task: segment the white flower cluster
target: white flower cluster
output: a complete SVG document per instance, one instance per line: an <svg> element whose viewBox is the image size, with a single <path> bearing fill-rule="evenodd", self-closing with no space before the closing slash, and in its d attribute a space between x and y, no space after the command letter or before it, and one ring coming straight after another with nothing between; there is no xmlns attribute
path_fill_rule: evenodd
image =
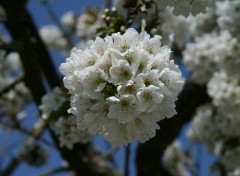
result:
<svg viewBox="0 0 240 176"><path fill-rule="evenodd" d="M0 116L8 114L16 114L16 119L21 119L25 116L25 112L23 110L25 105L28 104L31 98L29 90L23 82L18 82L20 83L15 84L10 90L1 95L0 104ZM0 91L4 90L14 82L20 80L22 75L23 75L23 71L21 63L19 54L15 52L6 53L5 51L1 50L0 51Z"/></svg>
<svg viewBox="0 0 240 176"><path fill-rule="evenodd" d="M238 167L236 168L232 171L227 172L227 176L239 176L240 174L240 168Z"/></svg>
<svg viewBox="0 0 240 176"><path fill-rule="evenodd" d="M53 111L54 111L58 110L61 106L66 100L63 93L59 87L55 87L52 92L48 93L42 97L42 103L39 107L39 108L42 112L42 117L43 119L47 119Z"/></svg>
<svg viewBox="0 0 240 176"><path fill-rule="evenodd" d="M162 161L162 163L165 169L171 173L171 175L176 176L185 176L190 174L185 167L186 166L182 163L185 162L182 160L187 160L188 159L186 155L182 152L180 145L181 144L177 141L174 141L173 143L168 146L167 147L163 154ZM184 159L183 158L184 156Z"/></svg>
<svg viewBox="0 0 240 176"><path fill-rule="evenodd" d="M178 15L189 16L191 14L195 16L196 15L200 13L202 13L206 12L206 7L212 6L213 2L213 0L172 0L172 4L171 4L174 8L174 14Z"/></svg>
<svg viewBox="0 0 240 176"><path fill-rule="evenodd" d="M230 110L229 114L232 110L233 109L229 107L236 106L239 106L240 104L240 80L232 76L231 77L229 76L224 72L216 72L208 84L208 93L213 99L213 101L214 105L223 108L227 108L225 109L221 109L224 111L228 110L228 108L230 108Z"/></svg>
<svg viewBox="0 0 240 176"><path fill-rule="evenodd" d="M240 163L239 156L240 152L239 143L239 137L240 133L239 130L240 120L238 116L229 116L228 113L223 112L218 108L212 105L208 104L209 105L204 105L198 108L196 114L193 119L191 127L188 132L188 136L195 142L202 142L206 143L211 152L219 156L219 160L224 167L227 171L232 173L238 169Z"/></svg>
<svg viewBox="0 0 240 176"><path fill-rule="evenodd" d="M54 131L57 136L59 136L60 144L61 147L67 147L69 150L72 149L74 144L79 142L84 143L85 143L89 142L92 138L92 136L88 133L85 132L87 131L80 130L78 129L76 123L77 125L76 117L72 116L68 116L66 117L60 117L55 123L51 125L51 129Z"/></svg>
<svg viewBox="0 0 240 176"><path fill-rule="evenodd" d="M235 35L239 37L240 31L239 32L240 24L240 20L239 22L240 14L240 1L238 0L226 0L224 1L220 1L216 3L217 7L216 12L218 15L219 16L217 20L218 24L219 25L221 29L230 31L233 35Z"/></svg>
<svg viewBox="0 0 240 176"><path fill-rule="evenodd" d="M225 133L225 134L229 134L229 136L239 136L240 134L239 127L240 123L240 119L238 115L240 112L240 80L232 76L228 76L225 72L217 72L209 82L208 85L208 93L213 99L213 104L217 107L219 112L225 116L223 117L227 119L228 120L224 122L226 123L219 123L223 129L229 128L228 129Z"/></svg>
<svg viewBox="0 0 240 176"><path fill-rule="evenodd" d="M58 137L59 135L60 145L63 147L67 147L68 149L72 149L73 145L78 142L85 143L91 140L92 136L85 131L87 130L80 130L78 129L76 123L77 125L76 117L72 116L63 116L59 117L56 121L51 121L50 127L54 132ZM61 88L55 87L52 92L49 93L42 97L42 104L39 108L42 112L42 118L45 119L49 118L49 115L54 111L58 110L61 106L66 100L63 93L60 89Z"/></svg>
<svg viewBox="0 0 240 176"><path fill-rule="evenodd" d="M218 30L217 20L217 16L215 10L212 8L207 8L206 13L202 13L197 15L198 16L190 16L187 18L186 18L188 21L191 35L193 35L190 37L194 37L201 36L207 33L211 33L216 30Z"/></svg>
<svg viewBox="0 0 240 176"><path fill-rule="evenodd" d="M85 45L85 44L89 40L96 36L96 31L98 27L103 25L102 16L102 12L100 8L93 7L89 7L84 10L80 15L75 14L73 11L69 11L64 14L63 15L60 20L60 26L50 25L46 25L42 27L41 27L39 32L42 39L47 46L52 49L63 52L64 55L67 55L70 47L72 47L73 42L81 40L82 41L78 44L80 47Z"/></svg>
<svg viewBox="0 0 240 176"><path fill-rule="evenodd" d="M214 0L154 0L154 5L157 4L157 7L160 11L165 9L165 8L169 6L174 8L174 14L178 16L179 15L185 16L186 17L190 15L190 14L195 16L199 14L200 13L205 13L207 8L207 7L211 7L213 4ZM126 9L123 8L127 0L114 0L114 6L118 9L120 14L124 16L126 16ZM144 1L147 2L147 0Z"/></svg>
<svg viewBox="0 0 240 176"><path fill-rule="evenodd" d="M160 31L161 31L163 38L163 42L169 45L173 43L177 45L180 48L182 48L189 39L191 34L189 24L190 26L189 19L182 16L175 16L173 13L173 8L167 7L169 8L164 9L162 13L159 14L163 20L163 24L161 25L159 25L159 29L156 29Z"/></svg>
<svg viewBox="0 0 240 176"><path fill-rule="evenodd" d="M77 16L76 26L76 30L77 36L78 36L82 39L92 39L95 35L96 37L96 29L100 26L102 25L101 13L100 9L96 8L87 8L78 18Z"/></svg>
<svg viewBox="0 0 240 176"><path fill-rule="evenodd" d="M62 32L59 28L53 25L46 25L42 27L41 27L39 32L42 39L46 44L48 46L51 48L58 50L62 50L66 49L68 44L66 38L65 38L63 33Z"/></svg>
<svg viewBox="0 0 240 176"><path fill-rule="evenodd" d="M198 108L193 120L191 124L191 127L188 132L188 136L195 142L205 142L212 153L219 155L220 161L224 166L225 169L232 172L238 168L240 162L239 157L240 152L239 147L239 142L240 130L239 132L240 119L238 115L239 107L238 108L235 106L239 106L235 101L235 96L232 103L231 100L228 96L230 92L233 92L237 89L232 87L233 81L226 78L224 73L219 73L214 76L210 82L210 84L214 84L214 89L216 90L218 89L220 93L218 94L219 98L215 104L215 99L213 104L204 105ZM233 107L221 107L222 103L221 100L226 103L227 100ZM227 83L229 80L230 86L228 87ZM224 85L223 79L226 81ZM227 95L225 97L224 91ZM230 90L233 88L235 90Z"/></svg>
<svg viewBox="0 0 240 176"><path fill-rule="evenodd" d="M226 153L225 151L221 158L221 163L224 165L225 169L230 170L234 170L239 169L240 163L240 147L238 145L238 147L230 149L232 150L227 150Z"/></svg>
<svg viewBox="0 0 240 176"><path fill-rule="evenodd" d="M188 133L191 139L200 142L206 143L211 150L221 159L219 160L229 174L232 175L239 173L239 145L239 140L240 132L239 128L240 124L239 112L240 106L240 61L239 57L240 53L239 46L239 26L240 8L240 1L235 0L216 1L216 8L211 10L212 15L206 15L201 23L206 25L202 25L200 33L198 29L198 24L195 26L192 33L199 35L200 37L196 38L196 42L188 44L184 53L184 61L187 67L192 73L192 78L198 83L203 84L207 84L207 91L212 100L211 105L205 105L199 108L192 122L192 126ZM212 32L208 34L202 35L205 32ZM217 33L213 33L214 30L220 31ZM192 19L194 20L199 18L199 16Z"/></svg>
<svg viewBox="0 0 240 176"><path fill-rule="evenodd" d="M16 114L16 118L19 120L20 120L25 117L26 114L24 108L31 100L31 95L29 90L23 82L19 82L21 83L16 84L11 90L6 93L2 95L2 99L0 99L0 115L11 114Z"/></svg>
<svg viewBox="0 0 240 176"><path fill-rule="evenodd" d="M196 38L196 43L188 43L186 48L183 53L184 57L184 62L188 70L192 72L192 77L197 83L202 84L207 83L212 76L214 72L222 68L223 67L228 69L235 74L240 71L238 71L239 64L239 60L235 59L239 52L237 48L236 50L238 44L236 39L231 36L228 31L224 31L219 34L214 33L206 34L201 37Z"/></svg>
<svg viewBox="0 0 240 176"><path fill-rule="evenodd" d="M167 46L161 46L160 36L155 36L152 38L145 32L139 33L133 29L128 29L123 35L116 33L103 39L98 37L95 41L91 41L85 50L81 50L73 49L70 57L60 67L60 71L65 75L64 80L64 84L71 94L71 107L69 112L77 116L79 129L85 129L92 134L99 134L116 145L126 144L134 140L138 140L144 142L155 136L155 131L160 128L156 123L166 117L171 117L176 114L175 107L175 102L183 84L182 75L176 64L169 58L171 51Z"/></svg>
<svg viewBox="0 0 240 176"><path fill-rule="evenodd" d="M188 131L187 134L190 138L191 139L196 142L203 142L207 143L210 149L213 150L215 146L215 142L219 140L221 135L220 134L219 132L220 130L217 124L218 120L217 122L218 119L214 118L216 117L216 113L213 106L211 104L207 104L207 105L200 106L197 110L197 111L191 123L191 127Z"/></svg>
<svg viewBox="0 0 240 176"><path fill-rule="evenodd" d="M18 53L15 52L11 52L7 54L5 51L1 50L0 51L0 86L0 90L4 88L11 83L18 77L22 74L22 66L20 61L20 57Z"/></svg>

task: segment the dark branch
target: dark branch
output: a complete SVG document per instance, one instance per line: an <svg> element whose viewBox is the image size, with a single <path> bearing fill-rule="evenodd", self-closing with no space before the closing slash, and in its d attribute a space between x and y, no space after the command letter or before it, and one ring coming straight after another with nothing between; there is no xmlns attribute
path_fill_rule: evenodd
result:
<svg viewBox="0 0 240 176"><path fill-rule="evenodd" d="M170 175L163 167L161 164L161 158L166 147L173 142L174 139L176 139L183 125L190 121L197 107L202 104L209 102L210 100L206 92L206 87L197 85L192 82L186 82L183 90L180 94L177 102L176 107L178 114L173 117L174 118L164 120L159 122L160 128L161 128L157 133L156 137L148 142L143 144L139 145L137 152L137 157L136 159L138 176L157 176L161 175L162 176L166 176Z"/></svg>
<svg viewBox="0 0 240 176"><path fill-rule="evenodd" d="M65 172L69 171L69 168L65 167L61 167L57 168L54 169L50 170L49 170L42 174L36 175L39 176L49 176L57 174L61 172Z"/></svg>

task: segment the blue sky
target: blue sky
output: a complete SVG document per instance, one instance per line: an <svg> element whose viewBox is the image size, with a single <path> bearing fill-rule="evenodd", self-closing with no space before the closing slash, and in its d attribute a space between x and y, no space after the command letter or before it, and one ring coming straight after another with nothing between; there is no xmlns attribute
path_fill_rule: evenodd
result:
<svg viewBox="0 0 240 176"><path fill-rule="evenodd" d="M102 0L81 0L83 1L75 0L55 0L52 6L59 18L67 11L73 11L78 14L88 5L100 5L102 2ZM53 168L58 167L62 165L60 157L58 151L54 149L49 149L49 161L47 165L43 167L37 168L30 167L25 164L21 164L13 175L14 176L33 176L40 173ZM53 23L48 14L46 10L40 3L38 0L29 0L28 8L38 28L44 25ZM203 154L200 159L200 170L202 176L208 176L210 175L208 171L206 166L208 166L213 160L206 151L206 147L202 145L196 145L196 153L202 151ZM117 166L122 170L124 166L124 148L121 148L116 152L115 157L117 162ZM60 54L50 51L57 69L61 63L65 61L64 56ZM106 150L106 143L98 136L94 142L94 145L98 148L104 151ZM28 116L36 116L36 107L33 105L27 106ZM185 135L187 126L182 131L182 135L180 136L180 140L186 147L189 143ZM134 156L134 152L132 152L131 158L130 175L133 176L135 175ZM27 126L33 124L36 119L31 117L32 121L27 121ZM134 151L138 143L133 143L131 146L132 151ZM43 136L49 140L50 140L49 134L46 131ZM57 176L63 176L67 174L57 174ZM13 138L18 138L17 133Z"/></svg>

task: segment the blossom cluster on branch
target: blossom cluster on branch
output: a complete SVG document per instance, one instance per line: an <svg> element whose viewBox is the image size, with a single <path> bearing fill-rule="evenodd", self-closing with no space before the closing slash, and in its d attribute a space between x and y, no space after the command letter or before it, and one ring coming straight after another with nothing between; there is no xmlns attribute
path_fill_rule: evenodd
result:
<svg viewBox="0 0 240 176"><path fill-rule="evenodd" d="M175 108L175 103L178 94L181 90L183 83L182 75L178 67L170 57L171 50L166 46L161 46L160 36L155 36L152 38L145 31L139 34L136 30L129 28L122 36L119 32L103 38L98 38L94 41L90 41L86 49L82 50L73 49L69 58L67 58L67 62L62 64L60 68L61 72L65 75L64 80L64 84L71 94L71 107L69 112L77 116L78 124L79 129L86 130L92 134L99 134L116 145L126 144L134 140L138 140L144 142L155 136L156 130L160 128L156 123L166 117L170 118L176 113Z"/></svg>
<svg viewBox="0 0 240 176"><path fill-rule="evenodd" d="M43 96L41 106L39 102L42 95L56 85L50 83L48 76L43 68L34 67L42 86L41 94L37 100L31 97L34 89L30 92L23 82L29 83L28 76L24 71L27 67L25 61L30 58L21 58L24 46L20 46L21 41L6 41L0 36L0 117L10 116L10 119L2 118L0 126L15 128L31 137L32 131L27 129L20 121L26 115L24 109L27 104L35 100L41 115L41 119L34 128L42 130L48 126L54 137L57 136L60 147L65 147L70 151L76 151L75 144L91 142L97 134L113 144L113 148L127 145L133 141L144 143L156 136L156 131L160 129L161 120L167 120L177 114L176 109L176 102L184 84L184 79L178 65L190 74L188 79L204 87L211 100L207 103L197 108L188 130L187 135L192 142L199 142L207 144L208 149L220 159L214 164L218 171L228 176L238 176L240 172L240 132L239 128L240 122L240 29L240 0L113 0L112 5L107 3L101 7L87 7L79 14L72 11L66 12L58 21L57 16L52 9L46 6L49 14L55 24L42 26L39 31L39 35L47 47L68 57L59 69L63 76L63 83L68 93L64 93L59 87L53 89ZM163 167L168 170L171 175L195 175L197 171L192 153L182 149L177 142L173 142L165 151L160 152ZM31 165L38 166L47 163L47 152L35 141L40 140L42 131L38 131L36 139L24 144L22 152L17 157ZM83 159L83 164L90 163L100 170L104 168L113 171L108 161L109 156L88 150L86 155L93 155ZM0 2L0 21L6 22L7 18L5 11ZM42 42L36 33L37 38L31 37L31 45L39 39L37 44ZM62 107L65 103L69 105L66 110ZM62 109L66 112L55 115ZM186 97L190 102L192 97ZM48 1L41 1L46 5Z"/></svg>

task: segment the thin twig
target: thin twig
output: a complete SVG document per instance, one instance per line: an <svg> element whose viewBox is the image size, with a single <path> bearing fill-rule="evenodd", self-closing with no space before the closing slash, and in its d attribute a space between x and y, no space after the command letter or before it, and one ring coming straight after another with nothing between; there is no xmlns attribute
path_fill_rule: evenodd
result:
<svg viewBox="0 0 240 176"><path fill-rule="evenodd" d="M146 25L146 13L147 13L146 9L146 5L144 4L143 4L140 9L141 11L141 32L145 31Z"/></svg>
<svg viewBox="0 0 240 176"><path fill-rule="evenodd" d="M102 8L102 12L103 11L107 8L108 10L111 6L112 2L112 0L104 0Z"/></svg>
<svg viewBox="0 0 240 176"><path fill-rule="evenodd" d="M14 85L16 85L21 82L22 82L24 78L23 75L18 77L13 81L13 82L3 89L0 93L0 97L4 96L2 95L8 92L13 88L16 86Z"/></svg>
<svg viewBox="0 0 240 176"><path fill-rule="evenodd" d="M58 167L60 168L55 168L51 170L49 170L44 173L37 175L35 176L49 176L57 174L61 172L65 172L69 171L69 168L65 167Z"/></svg>
<svg viewBox="0 0 240 176"><path fill-rule="evenodd" d="M22 128L24 127L18 126L17 127L4 122L0 122L0 127L8 128L8 129L17 131L21 133L30 137L32 137L31 134L31 132L26 129ZM52 148L55 148L52 143L51 143L47 140L41 137L40 136L39 141Z"/></svg>
<svg viewBox="0 0 240 176"><path fill-rule="evenodd" d="M52 7L49 3L48 0L40 0L40 1L46 9L49 15L52 20L60 30L62 32L63 36L67 41L69 46L68 45L69 50L71 47L72 49L74 45L73 42L73 38L72 40L73 35L65 30L64 29L64 28L61 23L60 20Z"/></svg>
<svg viewBox="0 0 240 176"><path fill-rule="evenodd" d="M40 137L44 130L48 125L50 121L54 120L61 115L65 113L67 113L67 109L69 108L69 102L67 101L64 103L63 103L61 107L57 110L52 112L47 119L44 120L42 119L39 120L38 125L35 125L31 130L29 133L31 136L30 140L37 139ZM1 176L8 176L12 174L12 173L15 169L22 161L18 156L14 157L13 157L11 161L9 163L5 170L2 171L2 173L0 173ZM18 153L24 153L25 149L23 148L21 148ZM26 152L25 154L27 154Z"/></svg>
<svg viewBox="0 0 240 176"><path fill-rule="evenodd" d="M60 30L64 33L62 26L59 19L49 3L48 0L40 0L40 1L42 4L46 9L50 17L54 23L58 26Z"/></svg>
<svg viewBox="0 0 240 176"><path fill-rule="evenodd" d="M130 144L128 144L125 148L126 151L125 156L125 167L124 176L129 176L129 166L130 162L129 164L130 156Z"/></svg>

